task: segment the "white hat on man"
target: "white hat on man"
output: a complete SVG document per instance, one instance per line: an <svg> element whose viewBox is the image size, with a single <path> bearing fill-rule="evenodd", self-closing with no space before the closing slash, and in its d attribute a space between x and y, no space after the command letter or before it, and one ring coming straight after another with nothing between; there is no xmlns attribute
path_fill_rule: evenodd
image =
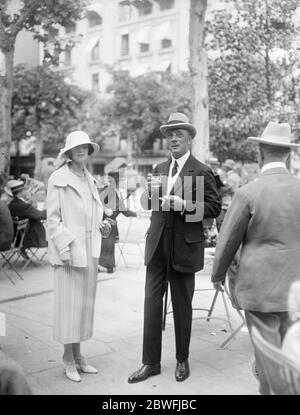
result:
<svg viewBox="0 0 300 415"><path fill-rule="evenodd" d="M291 137L292 137L290 125L287 123L278 123L270 121L262 133L261 137L248 137L248 141L256 143L266 144L275 146L295 148L299 148L300 144L298 144L291 142Z"/></svg>

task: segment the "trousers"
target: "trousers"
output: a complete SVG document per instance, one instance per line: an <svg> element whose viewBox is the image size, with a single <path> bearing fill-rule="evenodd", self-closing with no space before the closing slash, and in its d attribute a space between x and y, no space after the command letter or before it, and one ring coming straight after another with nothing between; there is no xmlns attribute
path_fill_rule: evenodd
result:
<svg viewBox="0 0 300 415"><path fill-rule="evenodd" d="M281 345L288 329L292 323L289 316L288 312L262 312L245 310L245 317L249 333L251 339L251 329L254 325L265 340L266 340L275 346L281 348ZM254 348L255 361L259 382L259 392L263 395L270 395L271 393L270 388L261 363L259 357Z"/></svg>
<svg viewBox="0 0 300 415"><path fill-rule="evenodd" d="M167 287L168 280L170 285L171 297L173 312L176 347L176 358L178 362L183 362L188 358L192 324L192 302L195 285L195 274L178 272L172 267L171 260L171 252L172 246L171 235L168 228L165 227L154 254L147 267L146 272L144 311L143 352L142 364L156 364L161 362L163 298Z"/></svg>

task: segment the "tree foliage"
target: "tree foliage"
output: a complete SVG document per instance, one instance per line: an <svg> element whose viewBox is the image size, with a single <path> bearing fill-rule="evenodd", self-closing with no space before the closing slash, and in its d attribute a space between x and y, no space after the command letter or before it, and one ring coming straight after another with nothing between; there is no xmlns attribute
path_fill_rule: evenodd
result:
<svg viewBox="0 0 300 415"><path fill-rule="evenodd" d="M149 146L153 140L153 132L158 126L167 121L170 112L182 111L190 115L191 109L190 100L191 94L187 75L177 76L167 73L155 72L136 77L131 77L126 71L114 71L112 74L112 81L106 97L101 99L94 97L91 102L88 102L88 116L83 126L94 135L98 135L100 139L104 139L108 136L116 134L122 139L131 140L135 149L142 149ZM158 130L156 134L160 134Z"/></svg>
<svg viewBox="0 0 300 415"><path fill-rule="evenodd" d="M297 8L300 4L299 0L284 1L280 0L259 0L254 2L250 0L237 0L225 8L215 12L212 20L207 25L208 40L207 48L215 51L217 56L209 62L210 133L211 137L211 149L223 160L229 157L241 160L254 160L256 156L256 148L246 142L246 138L251 135L259 135L269 120L289 121L297 135L298 121L298 109L299 83L296 74L300 67L299 52L295 41L299 33L295 17Z"/></svg>
<svg viewBox="0 0 300 415"><path fill-rule="evenodd" d="M47 48L50 44L60 47L60 39L57 28L60 26L66 27L76 23L76 21L82 18L86 1L84 0L22 0L18 1L0 0L0 5L1 9L0 18L1 22L0 27L0 38L1 40L0 47L3 52L8 51L14 46L16 37L22 29L34 33L34 38L46 45L46 57L55 59L55 55Z"/></svg>
<svg viewBox="0 0 300 415"><path fill-rule="evenodd" d="M0 170L8 171L10 158L9 153L11 142L11 110L14 79L13 77L14 59L14 53L16 38L20 31L25 30L32 32L37 40L45 44L45 48L44 61L49 64L57 62L58 53L70 44L74 44L74 40L71 38L63 45L59 36L58 26L68 27L73 24L83 16L85 0L18 0L14 1L10 0L0 0L0 52L4 54L5 68L5 72L4 76L0 76L1 119L0 120L1 131L0 138L0 152L3 156L3 163L0 163Z"/></svg>
<svg viewBox="0 0 300 415"><path fill-rule="evenodd" d="M82 106L88 95L88 93L73 85L67 84L64 79L64 75L58 71L54 71L44 66L40 66L33 68L27 68L19 64L15 69L14 77L15 79L12 104L12 139L17 141L26 137L28 131L38 139L43 141L45 153L53 155L58 151L64 141L67 134L73 129L78 128L83 117Z"/></svg>

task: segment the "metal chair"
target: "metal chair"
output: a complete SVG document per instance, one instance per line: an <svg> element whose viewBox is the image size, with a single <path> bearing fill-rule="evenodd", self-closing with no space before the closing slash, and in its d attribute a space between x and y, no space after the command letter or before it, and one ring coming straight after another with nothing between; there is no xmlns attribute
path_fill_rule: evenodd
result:
<svg viewBox="0 0 300 415"><path fill-rule="evenodd" d="M273 345L263 338L256 327L252 327L251 332L252 339L256 353L260 360L262 365L272 393L274 395L300 395L300 366L283 354L281 350Z"/></svg>
<svg viewBox="0 0 300 415"><path fill-rule="evenodd" d="M36 259L36 260L40 265L45 266L45 265L43 262L43 260L47 253L47 250L42 253L40 257L37 254L40 249L47 248L47 245L39 247L30 247L26 248L26 253L30 255L28 259L25 259L26 261L22 269L22 271L24 271L30 263L35 264L34 259Z"/></svg>
<svg viewBox="0 0 300 415"><path fill-rule="evenodd" d="M46 240L44 245L36 246L30 246L25 248L26 253L28 257L29 258L23 258L25 259L25 263L22 268L22 272L26 269L28 265L32 263L33 264L35 265L34 258L38 263L39 265L44 266L45 266L43 260L47 253L47 248L39 257L38 253L40 250L48 247L48 242L47 244ZM45 220L41 221L44 226ZM29 227L29 225L26 230L26 232L28 231Z"/></svg>
<svg viewBox="0 0 300 415"><path fill-rule="evenodd" d="M29 220L28 219L18 220L17 218L13 218L13 222L15 230L14 238L10 249L0 252L1 255L4 260L0 267L0 271L4 271L3 272L13 285L15 285L14 281L10 278L9 274L3 269L6 265L10 267L17 275L22 281L24 279L14 266L15 263L22 254L23 244L25 235Z"/></svg>
<svg viewBox="0 0 300 415"><path fill-rule="evenodd" d="M230 295L227 287L225 283L224 288L224 292L219 291L212 288L196 288L193 292L214 291L212 302L209 308L199 307L193 307L193 311L207 311L207 316L194 317L193 319L206 319L207 323L212 319L222 320L228 323L231 333L220 346L219 349L225 349L228 345L235 337L245 324L245 319L241 311L235 308L234 309L238 314L242 321L242 322L235 330L233 327L229 311L228 303L227 303L230 299ZM169 283L167 283L165 295L164 299L164 303L162 325L162 329L165 330L166 320L166 315L173 312L168 310L171 302L168 299ZM216 302L219 295L221 295L222 301L225 309L226 317L221 317L213 316L213 313ZM214 248L205 248L205 260L211 260L214 255Z"/></svg>

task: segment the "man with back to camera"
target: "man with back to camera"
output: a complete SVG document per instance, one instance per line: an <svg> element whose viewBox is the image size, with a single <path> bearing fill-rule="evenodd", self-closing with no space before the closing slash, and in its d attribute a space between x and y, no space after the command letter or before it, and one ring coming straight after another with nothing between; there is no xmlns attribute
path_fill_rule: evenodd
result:
<svg viewBox="0 0 300 415"><path fill-rule="evenodd" d="M225 216L220 232L214 258L212 280L216 289L221 290L226 278L226 273L236 254L239 250L236 272L232 276L228 274L231 296L236 307L245 310L245 316L250 335L252 326L255 326L268 341L279 347L291 323L288 314L287 297L291 283L299 278L300 264L300 181L289 173L286 167L286 163L292 148L299 148L300 144L291 143L291 132L289 124L269 122L261 137L251 137L247 139L259 145L259 164L262 172L259 177L236 191L231 204ZM270 389L258 356L255 356L256 360L255 371L260 383L259 390L261 394L270 394Z"/></svg>
<svg viewBox="0 0 300 415"><path fill-rule="evenodd" d="M171 157L168 161L158 164L153 171L152 182L157 181L157 176L161 175L161 182L158 188L151 186L151 192L145 191L141 199L142 206L146 209L152 208L151 223L147 233L145 252L146 278L145 290L143 348L142 366L127 379L130 384L146 380L149 376L158 375L161 371L161 350L162 328L163 300L168 280L170 285L175 331L177 362L175 372L175 380L181 382L188 377L190 372L188 360L192 321L192 303L195 281L195 273L203 268L204 256L204 239L202 219L208 217L217 217L221 208L214 177L210 168L193 157L190 153L190 148L192 141L196 134L196 130L183 113L173 113L166 124L160 127L162 133L167 139Z"/></svg>

